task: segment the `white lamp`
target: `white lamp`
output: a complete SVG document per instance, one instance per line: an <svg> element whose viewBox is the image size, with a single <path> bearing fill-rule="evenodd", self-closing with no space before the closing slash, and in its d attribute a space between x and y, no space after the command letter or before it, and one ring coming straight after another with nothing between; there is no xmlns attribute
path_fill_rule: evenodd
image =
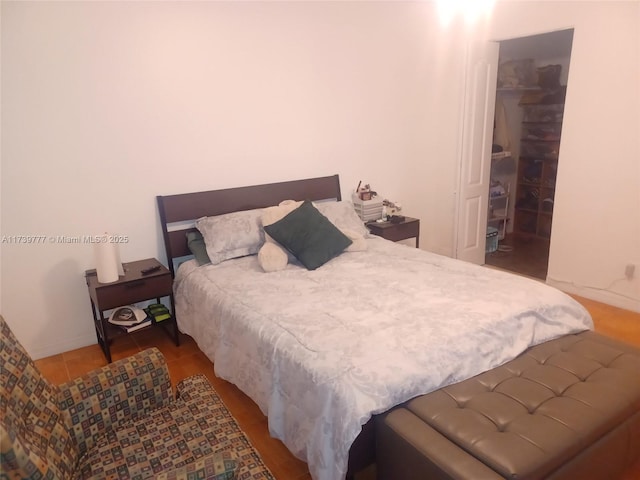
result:
<svg viewBox="0 0 640 480"><path fill-rule="evenodd" d="M111 283L118 280L120 274L124 275L123 269L118 249L118 244L113 242L111 237L107 232L104 235L96 237L97 241L94 248L96 268L98 282L103 283Z"/></svg>

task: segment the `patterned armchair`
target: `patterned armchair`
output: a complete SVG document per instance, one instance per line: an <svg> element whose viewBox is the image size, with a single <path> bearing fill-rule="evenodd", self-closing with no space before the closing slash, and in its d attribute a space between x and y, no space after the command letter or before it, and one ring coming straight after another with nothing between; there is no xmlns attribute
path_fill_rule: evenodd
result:
<svg viewBox="0 0 640 480"><path fill-rule="evenodd" d="M274 479L230 413L204 376L196 375L181 381L177 386L177 396L173 397L168 370L163 355L154 347L94 371L58 387L46 381L0 315L0 478L61 479L214 479L218 480L245 479Z"/></svg>

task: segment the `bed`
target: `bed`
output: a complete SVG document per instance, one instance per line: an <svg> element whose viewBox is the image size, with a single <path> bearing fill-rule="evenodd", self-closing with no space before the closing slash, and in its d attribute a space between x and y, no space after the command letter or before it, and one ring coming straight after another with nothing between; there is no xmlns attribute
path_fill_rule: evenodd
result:
<svg viewBox="0 0 640 480"><path fill-rule="evenodd" d="M274 206L285 200L311 200L321 205L349 206L342 202L338 175L311 179L158 197L158 204L169 269L175 274L174 291L179 329L193 337L214 364L216 374L233 383L253 399L268 417L270 434L282 440L292 453L307 462L313 479L332 480L351 475L375 459L371 418L415 397L471 377L513 359L529 347L558 337L594 328L585 308L568 296L537 281L470 264L366 235L366 250L342 253L314 271L293 262L280 272L263 273L255 254L226 259L215 265L198 265L190 256L186 233L194 232L193 220L205 217L217 217Z"/></svg>

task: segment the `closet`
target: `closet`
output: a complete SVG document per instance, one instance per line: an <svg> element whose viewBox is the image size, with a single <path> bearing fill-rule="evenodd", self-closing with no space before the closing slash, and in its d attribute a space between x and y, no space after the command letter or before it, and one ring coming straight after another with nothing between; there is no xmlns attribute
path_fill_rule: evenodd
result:
<svg viewBox="0 0 640 480"><path fill-rule="evenodd" d="M551 236L551 231L561 132L564 103L548 103L546 104L528 104L522 105L523 113L517 181L514 232L521 235L530 235L549 240Z"/></svg>
<svg viewBox="0 0 640 480"><path fill-rule="evenodd" d="M493 151L487 227L488 236L498 234L498 245L494 251L487 250L485 263L545 280L547 271L549 246L552 230L557 171L560 163L560 144L572 40L574 30L563 30L543 34L501 41L494 127Z"/></svg>

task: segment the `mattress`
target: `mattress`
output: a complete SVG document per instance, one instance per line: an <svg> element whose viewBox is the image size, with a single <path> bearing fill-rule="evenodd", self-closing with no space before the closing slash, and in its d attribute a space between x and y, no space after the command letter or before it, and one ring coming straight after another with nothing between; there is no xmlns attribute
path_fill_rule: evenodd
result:
<svg viewBox="0 0 640 480"><path fill-rule="evenodd" d="M594 328L588 312L571 297L540 282L445 257L374 237L367 240L367 251L344 253L313 272L292 263L281 272L263 273L254 255L198 268L193 260L185 263L178 269L174 286L177 318L180 330L192 336L214 364L216 375L233 383L253 399L267 416L271 435L282 440L292 453L308 463L311 476L317 480L336 480L346 475L349 447L370 417L416 396L465 379L510 361L529 347L560 336Z"/></svg>

